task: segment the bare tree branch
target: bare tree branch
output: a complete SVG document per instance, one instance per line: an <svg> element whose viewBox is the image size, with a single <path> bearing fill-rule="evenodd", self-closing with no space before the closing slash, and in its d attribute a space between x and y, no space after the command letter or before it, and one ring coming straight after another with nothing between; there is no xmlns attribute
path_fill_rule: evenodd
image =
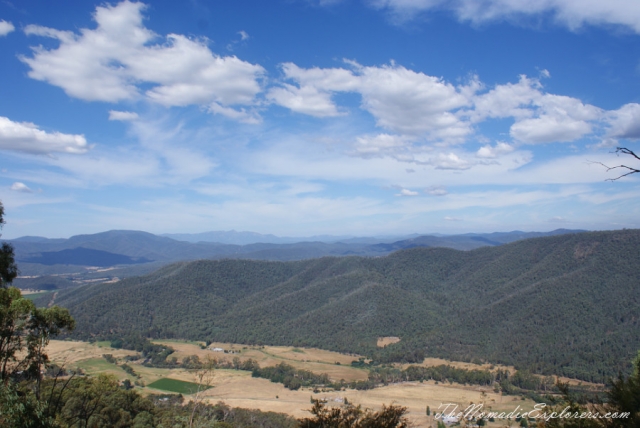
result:
<svg viewBox="0 0 640 428"><path fill-rule="evenodd" d="M594 163L599 164L606 168L607 172L612 170L619 169L627 170L629 171L615 178L606 179L606 181L615 181L626 176L631 175L636 173L640 173L640 169L632 167L625 165L619 165L611 167L600 162L591 162ZM638 160L640 160L640 156L633 151L627 148L623 147L617 147L615 151L616 154L620 154L620 153L632 156Z"/></svg>

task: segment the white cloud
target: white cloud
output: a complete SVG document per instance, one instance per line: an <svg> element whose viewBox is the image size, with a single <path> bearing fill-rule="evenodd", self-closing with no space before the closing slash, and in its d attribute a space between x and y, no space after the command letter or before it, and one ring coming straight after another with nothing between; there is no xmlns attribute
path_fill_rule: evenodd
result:
<svg viewBox="0 0 640 428"><path fill-rule="evenodd" d="M602 116L602 110L594 106L586 104L575 98L544 93L539 80L520 75L519 83L498 85L487 93L478 95L474 100L474 109L465 112L473 122L481 122L489 118L502 118L513 117L517 122L510 128L510 135L518 141L531 144L574 141L592 132L592 122L599 120Z"/></svg>
<svg viewBox="0 0 640 428"><path fill-rule="evenodd" d="M221 57L208 48L206 39L193 39L179 34L169 34L161 43L153 44L159 37L143 25L144 4L125 1L114 6L110 5L97 7L94 16L97 25L97 29L84 29L78 34L32 25L25 27L26 34L56 38L60 43L59 47L54 49L35 47L32 58L24 56L20 59L30 66L29 76L62 88L68 95L85 100L115 102L139 98L144 87L151 87L143 93L146 98L164 106L209 105L222 106L226 109L239 105L252 105L256 103L255 97L262 89L259 81L265 70L260 66L243 61L234 56Z"/></svg>
<svg viewBox="0 0 640 428"><path fill-rule="evenodd" d="M436 169L451 170L465 170L470 168L474 165L472 163L459 157L459 156L454 153L441 153L431 161Z"/></svg>
<svg viewBox="0 0 640 428"><path fill-rule="evenodd" d="M14 25L10 22L4 20L0 20L0 37L5 36L15 30L15 29Z"/></svg>
<svg viewBox="0 0 640 428"><path fill-rule="evenodd" d="M285 78L296 84L283 83L269 91L267 97L273 102L297 112L318 117L329 117L344 114L332 98L333 94L340 92L358 93L361 97L361 107L374 117L378 126L395 134L381 134L375 138L363 137L358 139L354 154L365 156L393 156L410 161L416 161L411 153L426 143L447 144L466 142L475 131L472 126L490 119L513 118L515 122L510 130L511 137L522 143L531 144L575 141L593 132L594 125L602 119L604 112L598 108L571 97L545 93L539 80L522 75L517 82L498 85L483 93L484 86L474 75L467 84L455 86L440 78L413 71L393 63L382 66L363 66L353 61L345 61L352 68L304 69L290 63L282 64ZM493 157L484 148L477 156L489 158ZM544 69L542 77L551 75Z"/></svg>
<svg viewBox="0 0 640 428"><path fill-rule="evenodd" d="M228 107L223 106L213 101L209 106L208 110L213 113L221 115L231 119L250 124L256 124L261 123L262 120L259 114L254 110L248 110L244 108L240 108L236 109Z"/></svg>
<svg viewBox="0 0 640 428"><path fill-rule="evenodd" d="M401 193L396 194L396 196L418 196L419 194L419 192L411 190L402 188L400 192Z"/></svg>
<svg viewBox="0 0 640 428"><path fill-rule="evenodd" d="M296 81L302 86L308 86L315 87L322 90L335 92L340 91L346 92L357 90L359 83L358 77L350 70L339 68L326 68L326 69L315 67L307 69L303 69L292 63L284 63L281 67L286 78ZM349 62L359 68L357 63Z"/></svg>
<svg viewBox="0 0 640 428"><path fill-rule="evenodd" d="M452 1L438 0L369 0L374 7L390 11L396 19L401 20L409 19L419 13L437 10L448 10L452 12L462 21L469 21L476 24L500 20L515 21L522 18L537 17L549 15L555 21L573 30L577 29L585 25L620 25L640 34L640 4L634 1L624 0L603 1L599 0L531 0L527 1L515 0L456 0Z"/></svg>
<svg viewBox="0 0 640 428"><path fill-rule="evenodd" d="M340 68L324 69L317 68L303 69L291 63L283 64L282 68L286 79L293 80L298 86L286 84L271 90L267 96L274 102L297 112L320 117L340 115L340 113L330 96L336 92L358 92L362 98L361 107L373 115L379 127L395 132L407 135L421 135L434 140L452 140L459 141L471 132L469 125L458 118L453 111L470 104L470 97L479 87L475 81L466 86L457 87L440 79L393 64L381 66L364 67L353 61L348 61L354 70Z"/></svg>
<svg viewBox="0 0 640 428"><path fill-rule="evenodd" d="M287 108L295 112L317 117L329 117L341 115L332 101L330 93L311 86L307 86L297 87L292 85L284 84L280 87L272 88L267 95L270 100L277 104Z"/></svg>
<svg viewBox="0 0 640 428"><path fill-rule="evenodd" d="M488 118L504 118L509 117L520 118L532 116L530 109L533 100L541 97L542 95L540 91L541 85L539 81L535 79L531 79L526 76L521 75L517 84L509 83L497 86L486 93L478 95L474 99L474 108L468 113L473 122L480 122Z"/></svg>
<svg viewBox="0 0 640 428"><path fill-rule="evenodd" d="M59 132L50 133L40 129L34 123L24 122L14 122L5 117L0 117L0 150L8 150L33 154L48 154L53 152L57 152L77 154L85 153L89 148L85 137L81 135L64 134Z"/></svg>
<svg viewBox="0 0 640 428"><path fill-rule="evenodd" d="M493 159L497 158L502 155L510 153L514 151L514 147L504 142L497 142L495 146L486 145L479 149L476 153L476 157L486 159Z"/></svg>
<svg viewBox="0 0 640 428"><path fill-rule="evenodd" d="M356 91L359 79L349 70L338 68L323 69L315 67L308 69L303 69L292 63L283 63L281 67L286 79L295 81L299 86L284 83L280 86L273 88L268 92L267 96L272 102L300 113L318 117L326 117L337 116L341 114L331 99L332 93L340 91Z"/></svg>
<svg viewBox="0 0 640 428"><path fill-rule="evenodd" d="M353 150L350 154L364 158L373 157L390 156L395 157L402 152L406 152L410 142L406 137L387 134L379 134L374 136L361 136L356 138L356 143Z"/></svg>
<svg viewBox="0 0 640 428"><path fill-rule="evenodd" d="M241 41L244 41L249 39L250 37L248 33L246 31L242 30L237 33L241 36Z"/></svg>
<svg viewBox="0 0 640 428"><path fill-rule="evenodd" d="M24 193L33 193L33 192L28 186L21 182L14 182L11 187L11 190Z"/></svg>
<svg viewBox="0 0 640 428"><path fill-rule="evenodd" d="M636 103L631 103L623 106L619 109L608 113L606 120L610 127L607 133L611 138L625 138L636 139L640 138L640 104Z"/></svg>
<svg viewBox="0 0 640 428"><path fill-rule="evenodd" d="M440 186L431 186L425 190L425 194L426 193L432 196L444 196L448 194L447 190L444 187Z"/></svg>
<svg viewBox="0 0 640 428"><path fill-rule="evenodd" d="M123 111L118 111L112 110L110 111L109 112L109 120L114 121L130 121L137 120L139 117L137 113L133 112Z"/></svg>
<svg viewBox="0 0 640 428"><path fill-rule="evenodd" d="M452 111L469 104L469 99L457 88L439 78L412 71L400 66L391 65L379 67L364 67L360 70L361 76L360 89L363 99L363 107L376 118L378 126L400 133L415 135L425 134L434 139L459 139L469 134L471 130L468 125L461 121Z"/></svg>
<svg viewBox="0 0 640 428"><path fill-rule="evenodd" d="M445 215L444 220L449 221L462 221L462 219L451 216L446 216Z"/></svg>
<svg viewBox="0 0 640 428"><path fill-rule="evenodd" d="M586 121L573 120L566 117L560 118L546 115L536 118L526 119L518 122L513 125L510 130L510 134L514 139L531 144L541 143L562 142L569 142L577 140L591 131L591 127Z"/></svg>

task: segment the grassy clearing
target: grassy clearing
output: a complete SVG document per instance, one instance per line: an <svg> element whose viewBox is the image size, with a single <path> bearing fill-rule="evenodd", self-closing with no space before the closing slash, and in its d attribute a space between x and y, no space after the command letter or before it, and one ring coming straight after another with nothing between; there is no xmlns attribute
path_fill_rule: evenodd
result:
<svg viewBox="0 0 640 428"><path fill-rule="evenodd" d="M45 292L41 292L27 293L23 294L23 298L24 297L30 300L33 300L40 297L53 293L53 291L43 291Z"/></svg>
<svg viewBox="0 0 640 428"><path fill-rule="evenodd" d="M387 337L379 337L377 340L377 347L379 347L383 348L390 344L398 343L401 339L398 337L391 336Z"/></svg>
<svg viewBox="0 0 640 428"><path fill-rule="evenodd" d="M180 361L189 355L197 355L202 361L211 358L230 361L237 357L242 361L252 358L258 362L261 367L274 366L284 362L298 369L305 369L319 374L326 373L331 379L338 380L343 379L349 381L366 380L369 374L365 369L350 367L351 361L357 360L359 356L341 354L336 352L328 351L312 348L299 348L268 346L261 347L224 343L214 343L209 346L213 348L221 348L234 353L214 352L208 349L201 349L199 345L180 341L154 340L153 343L160 344L165 344L173 347L176 351L173 355Z"/></svg>
<svg viewBox="0 0 640 428"><path fill-rule="evenodd" d="M173 392L183 394L193 394L199 391L203 391L208 389L212 387L205 385L200 385L196 383L167 378L162 378L146 386L149 388L152 388L170 392Z"/></svg>

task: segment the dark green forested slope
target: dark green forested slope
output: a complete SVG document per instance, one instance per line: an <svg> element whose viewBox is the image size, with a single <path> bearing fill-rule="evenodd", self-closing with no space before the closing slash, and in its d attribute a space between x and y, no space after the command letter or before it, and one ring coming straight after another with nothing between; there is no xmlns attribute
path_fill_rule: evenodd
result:
<svg viewBox="0 0 640 428"><path fill-rule="evenodd" d="M420 248L402 251L380 258L326 258L292 262L273 262L238 260L202 261L170 265L148 276L127 279L118 283L88 286L59 293L56 303L69 308L77 323L78 335L119 335L135 330L154 337L178 337L207 340L319 347L364 353L380 361L419 361L424 355L511 364L539 372L561 374L600 382L626 368L640 346L640 230L626 230L612 232L592 232L525 240L497 247L488 247L466 252L440 248ZM400 336L401 342L380 350L374 346L378 336Z"/></svg>

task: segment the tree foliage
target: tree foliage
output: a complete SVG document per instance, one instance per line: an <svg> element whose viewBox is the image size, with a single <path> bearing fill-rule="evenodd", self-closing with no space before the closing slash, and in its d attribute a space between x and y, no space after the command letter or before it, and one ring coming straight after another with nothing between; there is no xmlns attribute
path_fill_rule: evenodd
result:
<svg viewBox="0 0 640 428"><path fill-rule="evenodd" d="M588 413L600 416L596 418L557 418L547 421L547 428L640 428L640 351L637 358L633 361L634 369L632 375L626 377L621 374L612 381L603 401L589 402L582 397L577 396L569 390L568 384L559 383L557 386L561 393L561 398L553 410L559 414L563 411L568 414L576 414L580 415Z"/></svg>
<svg viewBox="0 0 640 428"><path fill-rule="evenodd" d="M375 412L370 409L362 409L361 405L345 404L340 407L327 408L325 401L313 399L312 401L313 405L310 411L315 417L300 419L300 428L405 428L409 426L409 422L405 416L407 409L404 407L396 405L383 406L382 410Z"/></svg>
<svg viewBox="0 0 640 428"><path fill-rule="evenodd" d="M73 330L75 322L67 309L55 306L50 308L36 308L33 302L23 297L18 289L14 287L0 288L0 381L6 385L12 377L16 377L19 374L40 381L42 370L49 361L45 349L52 337L58 334L63 330Z"/></svg>
<svg viewBox="0 0 640 428"><path fill-rule="evenodd" d="M10 244L3 242L0 246L0 287L5 287L13 281L18 273L17 264L16 266L13 248ZM0 230L4 224L4 207L0 201Z"/></svg>

